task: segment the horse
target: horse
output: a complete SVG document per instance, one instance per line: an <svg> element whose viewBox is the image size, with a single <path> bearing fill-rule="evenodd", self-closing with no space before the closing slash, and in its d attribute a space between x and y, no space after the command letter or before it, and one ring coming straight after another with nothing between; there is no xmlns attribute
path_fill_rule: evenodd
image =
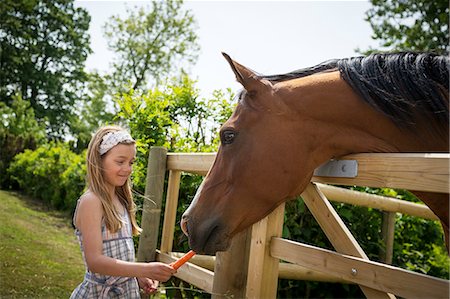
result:
<svg viewBox="0 0 450 299"><path fill-rule="evenodd" d="M212 254L228 249L232 237L266 216L280 204L301 194L309 183L315 169L330 159L354 153L449 152L449 57L428 53L403 53L381 53L364 56L330 60L315 66L285 74L266 76L258 74L222 53L243 88L237 95L237 104L230 118L221 126L219 147L214 162L181 220L181 228L188 237L190 247L198 253ZM448 243L449 221L449 206L448 193L414 192L440 219Z"/></svg>

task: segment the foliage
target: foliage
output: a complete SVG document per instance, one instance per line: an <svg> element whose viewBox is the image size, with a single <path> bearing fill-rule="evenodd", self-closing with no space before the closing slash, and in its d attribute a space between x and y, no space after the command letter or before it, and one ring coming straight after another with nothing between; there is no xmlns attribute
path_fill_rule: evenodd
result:
<svg viewBox="0 0 450 299"><path fill-rule="evenodd" d="M138 96L131 92L128 94L124 94L118 103L120 109L118 115L121 119L126 119L130 128L131 133L137 144L137 157L133 167L133 187L141 193L145 190L146 173L150 146L167 146L166 133L172 123L167 110L168 106L168 102L163 93L156 89L143 96Z"/></svg>
<svg viewBox="0 0 450 299"><path fill-rule="evenodd" d="M129 126L132 136L136 139L138 151L133 173L133 180L134 188L139 192L143 192L147 167L150 146L164 146L171 152L204 152L211 151L217 148L218 141L217 132L219 125L217 121L222 121L227 114L231 113L232 107L231 100L234 96L229 89L227 92L215 91L212 99L200 99L199 92L194 86L195 82L184 75L180 78L175 78L169 81L165 85L161 85L141 95L136 93L132 89L131 93L123 94L117 101L119 108L118 119Z"/></svg>
<svg viewBox="0 0 450 299"><path fill-rule="evenodd" d="M373 30L373 39L380 41L380 46L386 49L391 50L403 51L407 50L416 51L430 51L442 54L448 53L449 29L449 5L448 1L442 0L433 1L423 0L371 0L373 7L366 12L366 19L370 24Z"/></svg>
<svg viewBox="0 0 450 299"><path fill-rule="evenodd" d="M30 102L38 120L45 119L50 133L55 137L62 135L69 126L69 119L73 112L73 107L85 80L85 74L83 70L84 62L91 51L89 45L89 35L87 34L90 18L85 10L80 8L74 8L72 0L57 0L53 1L33 0L20 1L10 0L2 0L0 4L0 19L2 20L0 30L0 100L10 106L12 102L12 97L18 90L25 100Z"/></svg>
<svg viewBox="0 0 450 299"><path fill-rule="evenodd" d="M183 1L178 0L156 1L152 1L152 7L148 12L143 8L136 10L127 9L128 17L124 19L114 15L104 28L106 36L109 40L108 47L118 55L113 67L113 71L111 83L116 91L127 92L126 87L131 82L131 89L147 89L146 83L150 81L157 83L163 78L167 77L172 71L180 69L180 64L183 60L191 63L196 60L199 47L197 43L198 38L195 32L196 26L194 18L190 11L182 10Z"/></svg>
<svg viewBox="0 0 450 299"><path fill-rule="evenodd" d="M83 94L83 98L77 101L78 109L70 120L72 133L75 140L70 141L72 149L79 154L83 149L86 149L93 133L101 126L112 123L117 109L114 105L111 98L108 94L108 86L105 78L96 72L87 74L87 92Z"/></svg>
<svg viewBox="0 0 450 299"><path fill-rule="evenodd" d="M44 126L36 121L33 108L30 106L29 102L23 100L21 94L12 96L11 108L1 101L0 104L0 185L4 188L8 188L12 186L6 171L13 157L19 153L26 149L34 149L45 140L45 130Z"/></svg>
<svg viewBox="0 0 450 299"><path fill-rule="evenodd" d="M76 241L70 222L65 213L58 212L51 210L43 203L12 192L0 191L0 238L1 242L0 251L0 279L1 283L0 298L68 298L76 285L81 282L85 271L79 247Z"/></svg>
<svg viewBox="0 0 450 299"><path fill-rule="evenodd" d="M77 198L82 194L85 184L86 167L81 155L78 155L70 151L67 144L51 142L43 145L33 151L27 150L15 156L8 170L12 180L15 180L23 191L27 194L50 204L57 209L64 209L72 211L75 207Z"/></svg>

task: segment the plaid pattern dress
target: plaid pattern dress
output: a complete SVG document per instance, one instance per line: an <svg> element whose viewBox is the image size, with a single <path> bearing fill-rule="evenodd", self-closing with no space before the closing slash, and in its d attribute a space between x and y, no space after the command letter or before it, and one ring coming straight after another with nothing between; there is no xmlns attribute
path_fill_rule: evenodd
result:
<svg viewBox="0 0 450 299"><path fill-rule="evenodd" d="M96 273L90 271L87 266L83 248L83 244L81 232L75 228L75 233L79 242L84 262L86 267L86 271L83 282L73 291L70 298L96 299L99 298L115 298L140 299L139 288L136 278L132 277L121 277L109 276ZM103 254L106 256L126 261L133 262L135 261L134 243L132 237L132 229L130 220L126 210L122 216L125 220L122 228L115 233L111 233L103 223L102 226Z"/></svg>

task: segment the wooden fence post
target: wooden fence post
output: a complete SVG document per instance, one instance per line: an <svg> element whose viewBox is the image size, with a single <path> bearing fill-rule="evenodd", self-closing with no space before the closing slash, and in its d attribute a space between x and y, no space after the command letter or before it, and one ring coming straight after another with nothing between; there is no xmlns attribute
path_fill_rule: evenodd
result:
<svg viewBox="0 0 450 299"><path fill-rule="evenodd" d="M165 209L161 240L160 250L164 253L172 252L175 227L177 209L181 177L181 171L176 171L170 170L169 173Z"/></svg>
<svg viewBox="0 0 450 299"><path fill-rule="evenodd" d="M283 228L284 218L285 203L282 203L271 213L266 217L253 225L251 239L246 292L246 298L250 299L271 298L276 298L279 274L279 259L272 257L270 253L270 244L273 237L281 237Z"/></svg>
<svg viewBox="0 0 450 299"><path fill-rule="evenodd" d="M155 260L161 212L164 183L166 169L167 149L163 147L151 147L149 155L149 161L147 171L147 178L141 223L141 227L143 230L140 236L137 257L139 262L140 261L150 262Z"/></svg>
<svg viewBox="0 0 450 299"><path fill-rule="evenodd" d="M387 264L392 264L393 254L393 247L395 231L395 221L396 213L392 212L388 212L382 211L382 227L381 231L382 235L382 240L385 248L381 248L379 255L380 260L384 261Z"/></svg>
<svg viewBox="0 0 450 299"><path fill-rule="evenodd" d="M234 236L231 242L230 248L224 252L217 252L214 270L214 277L212 299L234 298L244 298L246 290L249 255L249 249L252 229L251 227Z"/></svg>

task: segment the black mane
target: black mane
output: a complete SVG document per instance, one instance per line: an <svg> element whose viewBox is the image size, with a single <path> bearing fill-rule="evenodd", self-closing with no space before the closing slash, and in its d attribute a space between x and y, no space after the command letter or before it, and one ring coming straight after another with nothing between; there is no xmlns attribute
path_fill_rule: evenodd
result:
<svg viewBox="0 0 450 299"><path fill-rule="evenodd" d="M390 118L400 127L410 127L416 123L419 118L426 118L432 120L431 126L444 128L448 135L449 111L448 103L449 93L449 57L428 53L391 53L387 54L373 54L366 57L358 57L327 61L314 67L295 71L287 74L261 77L274 82L279 82L327 71L339 70L342 78L370 105Z"/></svg>

